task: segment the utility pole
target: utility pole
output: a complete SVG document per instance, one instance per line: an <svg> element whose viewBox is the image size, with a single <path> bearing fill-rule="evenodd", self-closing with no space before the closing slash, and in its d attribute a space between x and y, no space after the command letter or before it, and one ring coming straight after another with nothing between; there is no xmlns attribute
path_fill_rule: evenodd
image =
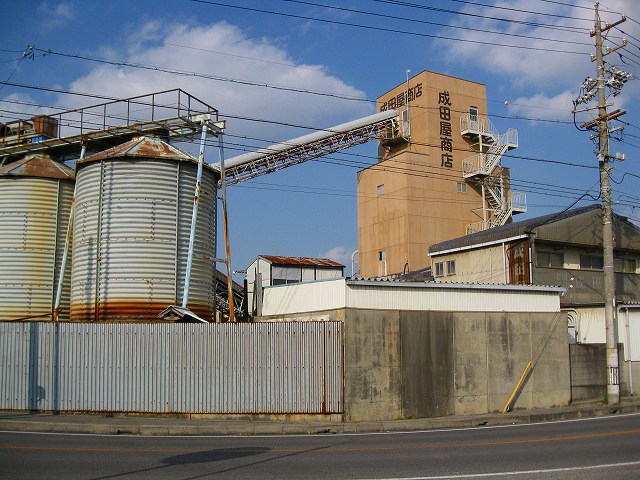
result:
<svg viewBox="0 0 640 480"><path fill-rule="evenodd" d="M606 339L606 358L608 375L607 396L609 404L618 404L620 400L620 379L617 323L616 318L615 289L613 215L611 205L611 192L610 175L613 170L609 148L609 140L612 132L623 129L623 127L609 129L609 123L627 113L619 109L608 112L608 107L614 103L607 104L607 88L614 97L620 93L622 87L631 75L605 62L604 57L627 45L626 38L617 48L604 47L603 42L608 31L626 20L625 15L617 22L602 25L599 13L599 3L596 3L594 28L589 35L595 38L596 55L591 55L591 60L596 62L596 79L588 77L582 84L580 96L575 100L573 113L597 111L591 120L579 126L580 130L595 131L591 138L598 140L597 159L599 164L600 182L600 193L602 205L602 238L603 244L604 304ZM597 106L578 109L577 104L589 104L593 98L597 98ZM615 158L624 159L624 155L616 154Z"/></svg>
<svg viewBox="0 0 640 480"><path fill-rule="evenodd" d="M603 44L603 34L615 26L625 21L625 17L615 23L602 25L599 14L599 3L595 3L595 28L590 34L595 40L596 54L591 57L596 63L596 79L587 78L582 86L583 94L573 103L588 103L592 98L597 97L597 117L579 127L583 129L596 131L592 138L598 138L597 158L599 163L601 200L602 204L602 237L603 245L604 301L606 337L606 358L608 374L607 395L609 404L618 404L620 400L620 385L618 339L615 298L614 247L611 200L610 174L613 169L610 163L609 140L611 131L607 123L627 113L620 110L608 112L606 88L613 89L613 96L617 95L628 76L614 67L606 68L604 58L605 56L626 45L626 39L618 48L605 50ZM574 112L594 110L592 108L586 108Z"/></svg>

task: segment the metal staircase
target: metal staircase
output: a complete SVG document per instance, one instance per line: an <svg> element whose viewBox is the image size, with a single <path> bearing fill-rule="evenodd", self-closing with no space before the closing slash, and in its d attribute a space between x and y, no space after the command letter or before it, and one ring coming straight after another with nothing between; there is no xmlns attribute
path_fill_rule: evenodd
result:
<svg viewBox="0 0 640 480"><path fill-rule="evenodd" d="M463 175L466 180L483 191L483 221L472 224L467 226L467 234L505 224L516 213L521 213L527 211L525 194L521 192L512 192L509 185L505 185L502 169L498 167L502 157L506 152L518 147L518 134L516 129L509 129L505 134L500 134L490 121L485 117L469 114L461 116L460 124L462 136L470 140L472 146L478 150L476 154L463 161Z"/></svg>

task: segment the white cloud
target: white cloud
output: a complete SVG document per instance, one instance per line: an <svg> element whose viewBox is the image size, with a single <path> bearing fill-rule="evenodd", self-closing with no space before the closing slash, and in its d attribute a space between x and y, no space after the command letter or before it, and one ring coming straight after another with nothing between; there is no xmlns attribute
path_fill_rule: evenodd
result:
<svg viewBox="0 0 640 480"><path fill-rule="evenodd" d="M320 258L326 258L343 264L348 267L345 270L350 271L351 266L351 262L353 251L346 246L341 245L333 248L326 252L319 255Z"/></svg>
<svg viewBox="0 0 640 480"><path fill-rule="evenodd" d="M303 94L277 88L284 87L306 91L327 92L343 96L365 98L364 92L329 74L323 66L295 64L285 50L266 38L258 39L249 38L241 29L224 22L207 26L146 24L138 30L145 33L131 38L128 54L120 52L115 58L135 64L160 67L186 73L181 76L151 70L100 64L84 76L75 80L68 88L75 91L99 92L109 97L124 98L172 88L181 88L217 109L224 115L242 116L319 127L326 127L373 113L373 106L366 102L350 101L329 96ZM281 132L281 128L265 122L242 122L233 118L228 120L227 133L280 141L291 137ZM275 88L247 85L246 82L271 85ZM199 77L188 72L211 76L221 80ZM297 131L293 137L306 133Z"/></svg>
<svg viewBox="0 0 640 480"><path fill-rule="evenodd" d="M443 30L451 37L453 32L464 41L438 41L441 50L448 52L445 61L480 68L492 77L492 84L511 97L503 98L511 115L541 119L567 121L572 121L573 100L578 97L580 85L587 76L595 77L595 65L590 59L590 55L595 52L595 41L588 33L594 24L594 9L581 6L572 6L558 2L536 3L534 7L529 0L512 0L508 1L495 1L490 4L507 9L497 9L475 5L467 6L463 11L470 16L457 16L454 24L468 30ZM600 10L601 21L611 23L620 19L622 13L634 11L636 0L613 0ZM640 34L640 25L628 20L620 28L629 34L636 37ZM607 43L612 46L621 43L624 34L617 30L611 30ZM612 63L625 68L617 53L606 59ZM628 96L636 89L635 85L627 85L625 92ZM616 98L616 106L621 106L625 101L625 95ZM588 115L578 115L578 121L585 120ZM515 22L498 21L494 18L504 18ZM506 47L498 44L517 46L517 48ZM501 32L492 36L488 31Z"/></svg>
<svg viewBox="0 0 640 480"><path fill-rule="evenodd" d="M521 86L536 86L539 82L552 80L566 86L567 82L575 82L576 76L566 73L583 68L590 46L561 43L565 41L587 42L589 37L585 33L573 33L562 30L551 30L519 23L509 23L471 17L463 17L456 25L470 28L459 35L465 42L449 42L449 58L456 61L471 62L487 70L504 75ZM467 13L490 15L509 16L509 12L469 7ZM542 22L549 24L561 23L560 21L537 18L527 18L525 14L520 14L516 17L521 21ZM526 9L526 2L510 2L510 7ZM484 31L498 31L500 35L490 35ZM504 47L499 44L515 45L517 48ZM579 52L568 54L559 51ZM582 27L587 28L583 23Z"/></svg>
<svg viewBox="0 0 640 480"><path fill-rule="evenodd" d="M543 93L538 93L529 97L519 97L512 101L505 102L508 108L509 114L513 116L520 117L553 120L568 121L572 119L573 100L577 97L574 92L567 90L557 95L550 97Z"/></svg>
<svg viewBox="0 0 640 480"><path fill-rule="evenodd" d="M38 7L37 11L41 16L43 25L47 27L54 28L61 27L75 19L75 11L73 7L70 3L64 2L56 4L49 4L48 2L44 2Z"/></svg>

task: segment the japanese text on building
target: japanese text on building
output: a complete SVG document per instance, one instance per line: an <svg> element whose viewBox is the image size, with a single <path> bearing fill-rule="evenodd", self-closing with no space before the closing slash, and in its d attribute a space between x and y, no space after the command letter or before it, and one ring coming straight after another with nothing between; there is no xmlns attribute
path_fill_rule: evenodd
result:
<svg viewBox="0 0 640 480"><path fill-rule="evenodd" d="M451 112L452 105L450 95L448 91L440 91L438 97L440 128L440 133L441 163L441 167L453 168L453 154Z"/></svg>
<svg viewBox="0 0 640 480"><path fill-rule="evenodd" d="M394 97L390 98L381 105L380 111L384 111L389 110L400 108L405 105L419 97L422 96L422 83L418 83L418 84L398 94Z"/></svg>

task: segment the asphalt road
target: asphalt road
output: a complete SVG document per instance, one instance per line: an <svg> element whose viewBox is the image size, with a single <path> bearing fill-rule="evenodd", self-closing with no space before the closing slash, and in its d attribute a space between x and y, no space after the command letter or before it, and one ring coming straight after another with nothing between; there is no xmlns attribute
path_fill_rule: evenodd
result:
<svg viewBox="0 0 640 480"><path fill-rule="evenodd" d="M223 437L153 437L44 434L0 432L0 479L125 479L142 478L165 479L240 478L279 479L301 478L310 479L506 478L531 479L640 479L640 413L562 422L467 429L403 433L347 435Z"/></svg>

